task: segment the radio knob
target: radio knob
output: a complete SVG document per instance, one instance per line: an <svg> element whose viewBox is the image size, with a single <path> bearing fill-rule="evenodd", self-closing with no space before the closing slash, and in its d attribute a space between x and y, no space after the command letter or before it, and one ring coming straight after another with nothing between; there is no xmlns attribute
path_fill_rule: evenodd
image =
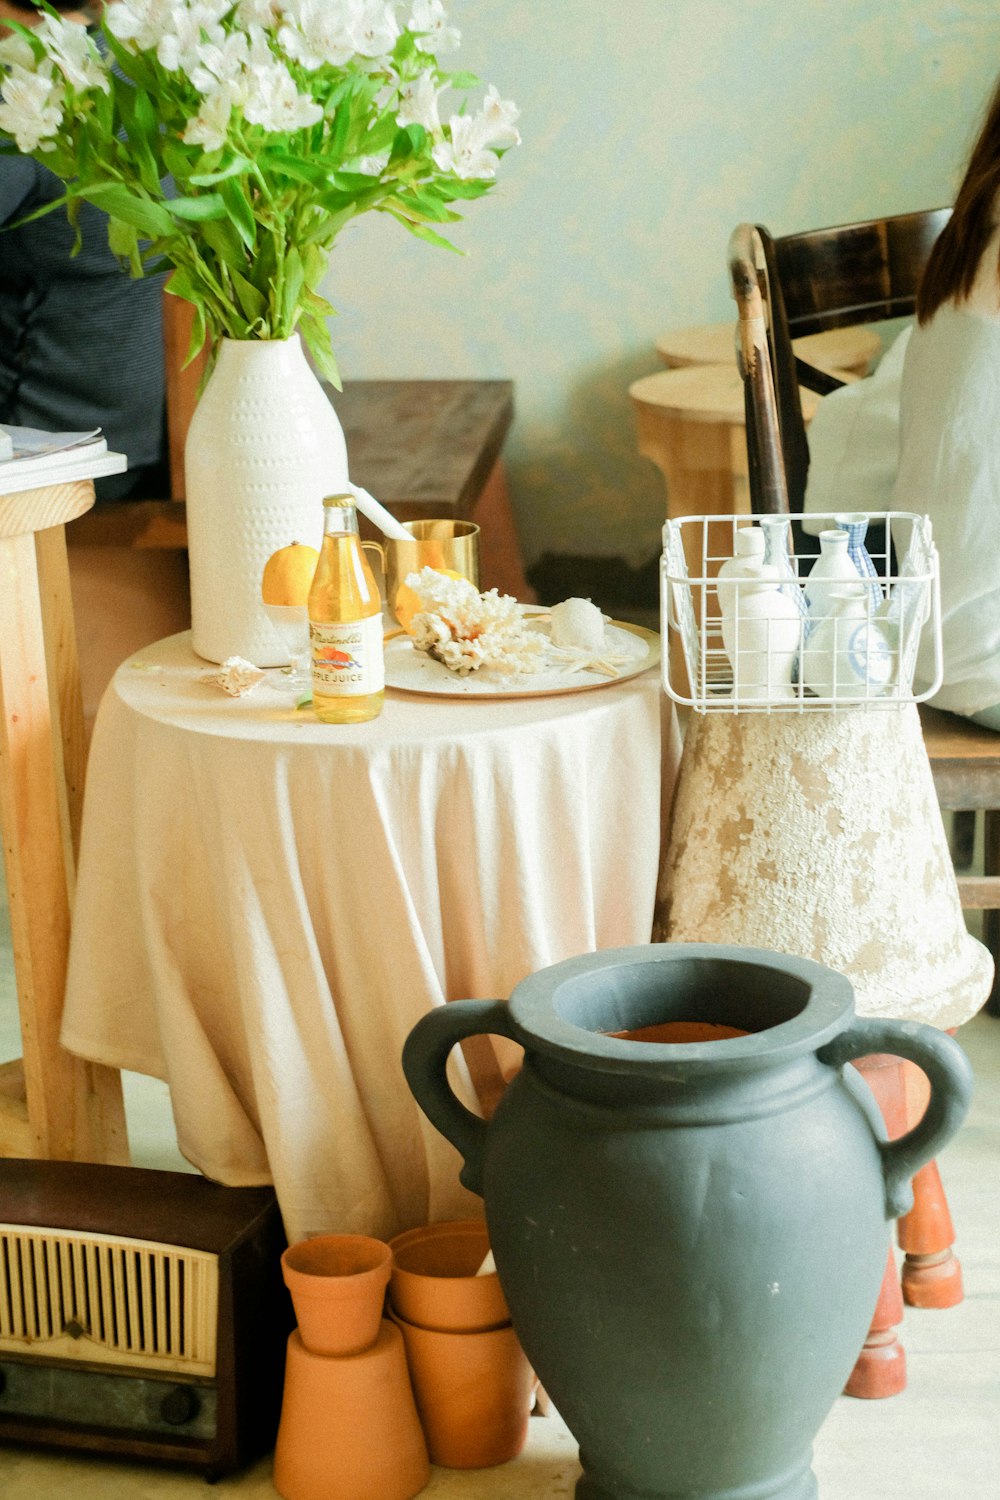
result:
<svg viewBox="0 0 1000 1500"><path fill-rule="evenodd" d="M163 1397L160 1404L160 1412L163 1420L172 1426L181 1426L193 1420L200 1412L200 1400L195 1390L187 1386L176 1386Z"/></svg>

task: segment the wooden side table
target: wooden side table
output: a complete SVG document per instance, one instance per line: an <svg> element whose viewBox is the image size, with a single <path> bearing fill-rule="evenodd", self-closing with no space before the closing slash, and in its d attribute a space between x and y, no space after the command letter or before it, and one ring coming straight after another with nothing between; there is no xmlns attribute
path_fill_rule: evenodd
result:
<svg viewBox="0 0 1000 1500"><path fill-rule="evenodd" d="M536 596L528 585L500 453L513 417L513 383L508 380L375 380L346 382L341 393L330 392L345 432L353 480L369 490L401 520L452 516L479 524L481 587L495 587L529 603Z"/></svg>
<svg viewBox="0 0 1000 1500"><path fill-rule="evenodd" d="M354 481L368 490L402 520L446 515L474 521L481 526L481 583L533 603L534 597L526 576L500 453L513 417L513 383L507 380L379 380L345 382L343 392L328 391L344 428ZM183 447L172 432L172 499L116 502L98 506L73 528L73 544L147 548L184 548L186 543L182 456Z"/></svg>

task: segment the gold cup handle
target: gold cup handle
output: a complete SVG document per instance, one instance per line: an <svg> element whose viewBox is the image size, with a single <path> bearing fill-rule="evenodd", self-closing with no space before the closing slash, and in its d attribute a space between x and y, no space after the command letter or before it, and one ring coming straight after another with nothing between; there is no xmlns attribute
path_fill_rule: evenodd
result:
<svg viewBox="0 0 1000 1500"><path fill-rule="evenodd" d="M387 586L386 555L384 546L376 540L363 540L361 546L364 551L371 550L378 554L380 571L382 576L382 584L381 591L384 602L387 596Z"/></svg>

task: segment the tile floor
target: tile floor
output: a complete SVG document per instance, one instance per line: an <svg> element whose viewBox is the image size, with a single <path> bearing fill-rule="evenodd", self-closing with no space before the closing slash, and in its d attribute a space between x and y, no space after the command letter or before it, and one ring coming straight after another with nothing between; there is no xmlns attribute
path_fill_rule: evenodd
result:
<svg viewBox="0 0 1000 1500"><path fill-rule="evenodd" d="M977 1092L969 1121L941 1158L965 1271L966 1301L948 1312L907 1311L903 1332L909 1363L908 1390L889 1401L865 1402L840 1397L818 1436L815 1457L821 1500L1000 1500L1000 1057L1000 1020L982 1015L960 1033L977 1075ZM15 1448L0 1448L0 1495L3 1500L44 1500L64 1496L79 1500L194 1500L208 1493L200 1475ZM424 1493L428 1500L539 1500L572 1495L578 1471L575 1441L557 1416L532 1418L528 1447L515 1463L478 1473L437 1469ZM158 1082L127 1076L126 1099L134 1161L141 1165L171 1168L185 1167L177 1152L166 1091ZM0 891L0 1058L17 1055L16 1019L9 946ZM268 1459L245 1474L218 1483L213 1493L248 1500L274 1500Z"/></svg>

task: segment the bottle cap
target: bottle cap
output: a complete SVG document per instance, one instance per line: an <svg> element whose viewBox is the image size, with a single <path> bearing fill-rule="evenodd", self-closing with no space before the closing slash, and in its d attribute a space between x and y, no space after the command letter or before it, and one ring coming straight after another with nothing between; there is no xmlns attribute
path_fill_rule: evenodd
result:
<svg viewBox="0 0 1000 1500"><path fill-rule="evenodd" d="M323 502L324 508L329 507L344 508L348 506L352 507L356 507L356 499L352 492L351 493L335 494L324 497Z"/></svg>

